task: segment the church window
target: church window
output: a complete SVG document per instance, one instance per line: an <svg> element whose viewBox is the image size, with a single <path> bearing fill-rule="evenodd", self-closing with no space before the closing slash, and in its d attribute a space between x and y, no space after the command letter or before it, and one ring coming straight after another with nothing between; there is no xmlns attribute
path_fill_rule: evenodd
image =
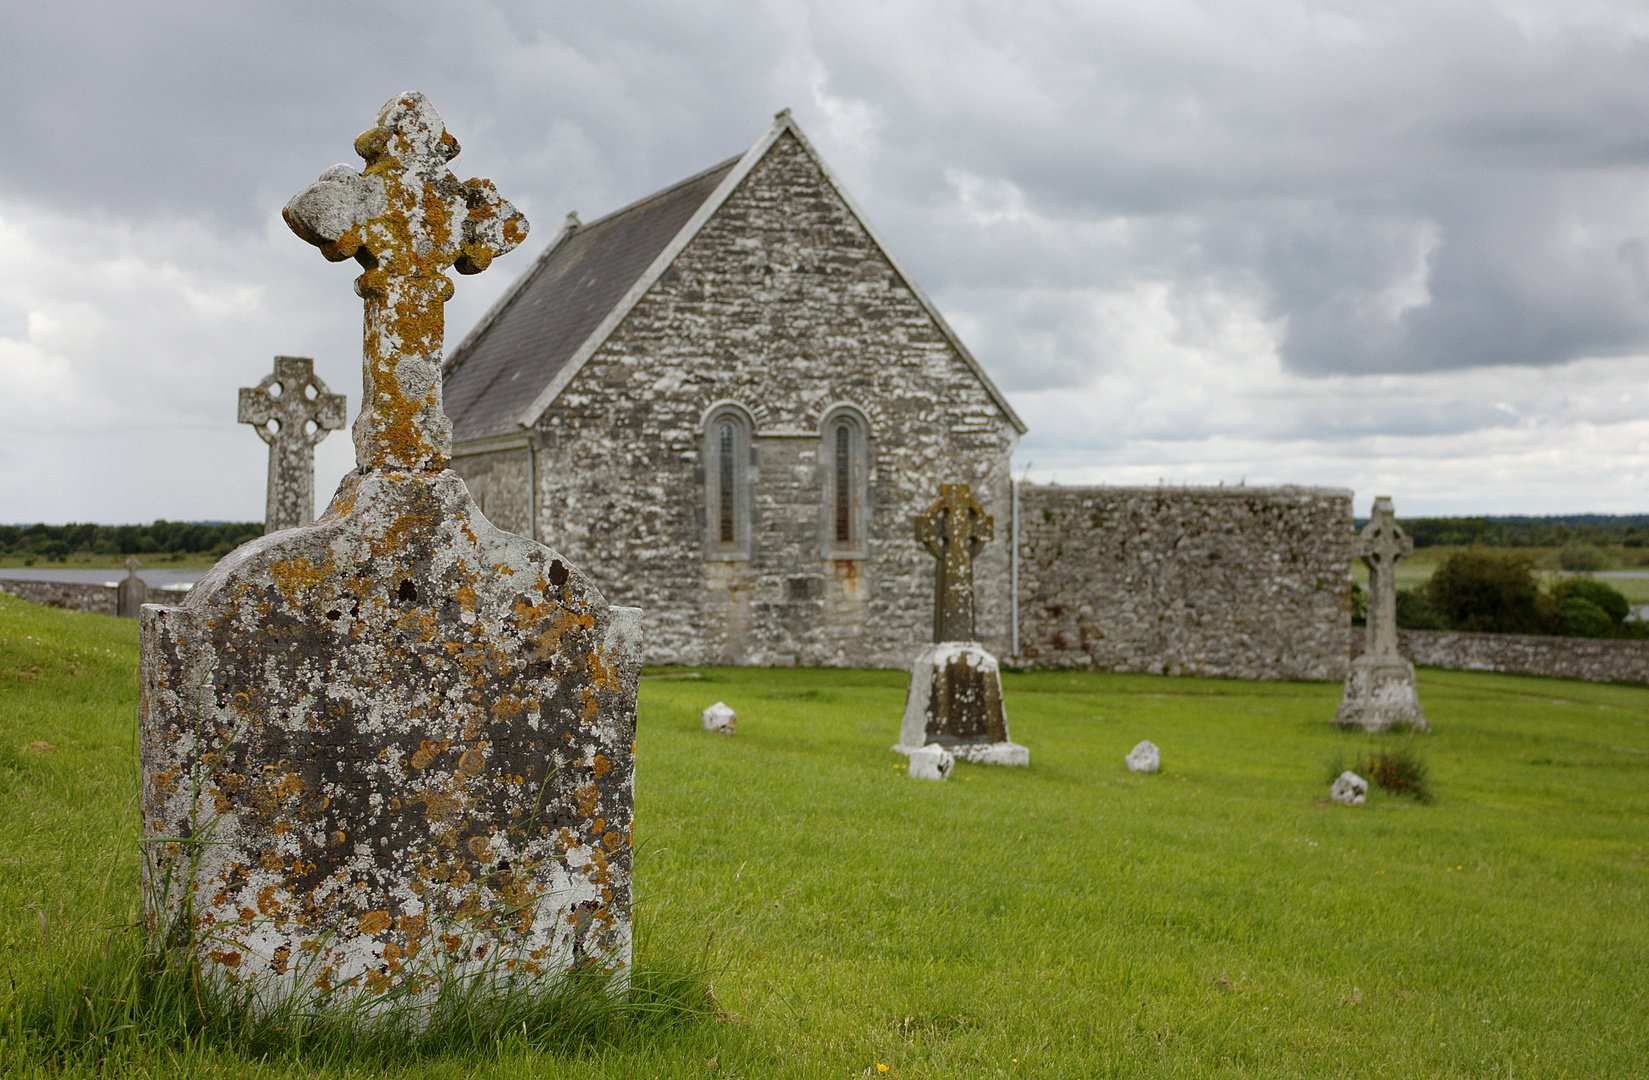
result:
<svg viewBox="0 0 1649 1080"><path fill-rule="evenodd" d="M862 413L851 406L839 406L827 413L821 428L820 475L823 503L821 538L824 557L830 559L864 558L866 554L866 528L868 500L868 426Z"/></svg>
<svg viewBox="0 0 1649 1080"><path fill-rule="evenodd" d="M725 404L711 411L705 429L704 477L706 501L705 522L706 559L745 559L749 557L751 528L752 424L748 413L737 405Z"/></svg>

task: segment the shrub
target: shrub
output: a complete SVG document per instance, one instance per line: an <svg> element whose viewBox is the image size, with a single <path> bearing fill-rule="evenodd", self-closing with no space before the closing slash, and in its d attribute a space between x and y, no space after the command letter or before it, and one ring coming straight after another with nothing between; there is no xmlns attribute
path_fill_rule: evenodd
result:
<svg viewBox="0 0 1649 1080"><path fill-rule="evenodd" d="M1360 755L1350 755L1343 747L1325 761L1325 781L1331 784L1343 771L1350 770L1375 785L1394 794L1412 798L1423 804L1432 802L1434 797L1430 787L1428 767L1410 739L1395 747L1372 749Z"/></svg>
<svg viewBox="0 0 1649 1080"><path fill-rule="evenodd" d="M1558 580L1549 587L1550 596L1560 604L1572 598L1578 598L1589 602L1604 611L1613 624L1620 625L1629 615L1631 610L1629 601L1621 592L1606 583L1589 578L1573 577Z"/></svg>
<svg viewBox="0 0 1649 1080"><path fill-rule="evenodd" d="M1358 583L1352 582L1350 600L1351 608L1351 625L1356 626L1366 626L1368 610L1368 592Z"/></svg>
<svg viewBox="0 0 1649 1080"><path fill-rule="evenodd" d="M1558 628L1562 636L1570 636L1592 638L1607 638L1613 636L1615 625L1607 612L1587 599L1577 596L1572 596L1561 601L1558 610Z"/></svg>
<svg viewBox="0 0 1649 1080"><path fill-rule="evenodd" d="M1589 572L1604 569L1608 560L1604 552L1593 544L1572 540L1561 548L1558 555L1559 563L1563 570Z"/></svg>
<svg viewBox="0 0 1649 1080"><path fill-rule="evenodd" d="M1395 794L1409 796L1422 803L1430 803L1433 798L1428 781L1428 768L1418 751L1409 742L1397 747L1369 752L1365 760L1369 781Z"/></svg>
<svg viewBox="0 0 1649 1080"><path fill-rule="evenodd" d="M1398 589L1396 593L1396 622L1398 627L1402 629L1437 630L1446 628L1433 608L1424 589Z"/></svg>
<svg viewBox="0 0 1649 1080"><path fill-rule="evenodd" d="M1431 607L1447 629L1483 632L1516 633L1539 633L1544 630L1539 590L1532 572L1532 561L1528 555L1473 547L1454 553L1435 570L1425 590Z"/></svg>

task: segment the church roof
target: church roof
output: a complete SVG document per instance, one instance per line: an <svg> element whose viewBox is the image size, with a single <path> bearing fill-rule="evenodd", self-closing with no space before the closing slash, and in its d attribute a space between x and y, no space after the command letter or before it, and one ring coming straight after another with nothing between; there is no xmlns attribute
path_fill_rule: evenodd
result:
<svg viewBox="0 0 1649 1080"><path fill-rule="evenodd" d="M810 153L824 175L1021 435L1027 428L922 291L911 280L785 110L759 142L746 153L723 162L586 225L570 221L449 356L443 371L443 406L452 423L455 443L511 435L535 423L576 373L780 136L789 130Z"/></svg>

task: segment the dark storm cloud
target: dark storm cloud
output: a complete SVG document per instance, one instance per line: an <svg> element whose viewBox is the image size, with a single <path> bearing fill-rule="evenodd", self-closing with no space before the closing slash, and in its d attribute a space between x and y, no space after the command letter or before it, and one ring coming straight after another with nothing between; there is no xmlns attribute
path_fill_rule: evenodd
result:
<svg viewBox="0 0 1649 1080"><path fill-rule="evenodd" d="M863 164L844 169L931 289L1055 282L1101 287L1158 273L1210 278L1257 274L1270 316L1286 320L1284 360L1301 373L1431 370L1501 362L1541 364L1639 349L1649 340L1644 284L1649 227L1649 50L1627 7L1557 9L1480 3L925 4L592 4L472 3L10 5L0 19L0 88L8 105L0 193L67 209L133 216L196 215L246 229L347 148L347 137L391 91L424 88L478 153L461 162L485 169L548 223L570 205L596 214L748 145L776 105L790 104L832 143L818 91L864 105L874 120ZM1007 229L968 238L978 257L962 262L938 253L955 246L925 214L954 200L946 169L1013 184L1042 218L1073 228L1092 219L1127 219L1142 240L1072 259L1054 239L1015 242Z"/></svg>

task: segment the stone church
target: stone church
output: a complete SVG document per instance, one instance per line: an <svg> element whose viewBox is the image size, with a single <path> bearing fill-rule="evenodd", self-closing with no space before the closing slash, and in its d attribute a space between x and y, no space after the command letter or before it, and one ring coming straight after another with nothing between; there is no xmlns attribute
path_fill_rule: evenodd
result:
<svg viewBox="0 0 1649 1080"><path fill-rule="evenodd" d="M649 662L903 667L931 635L935 561L914 541L912 519L933 501L942 482L966 482L998 525L976 568L979 637L1003 655L1011 649L1009 461L1024 425L972 355L900 265L786 111L749 151L585 225L573 217L449 357L444 372L445 407L454 425L454 464L490 521L557 548L593 575L611 602L642 607Z"/></svg>

